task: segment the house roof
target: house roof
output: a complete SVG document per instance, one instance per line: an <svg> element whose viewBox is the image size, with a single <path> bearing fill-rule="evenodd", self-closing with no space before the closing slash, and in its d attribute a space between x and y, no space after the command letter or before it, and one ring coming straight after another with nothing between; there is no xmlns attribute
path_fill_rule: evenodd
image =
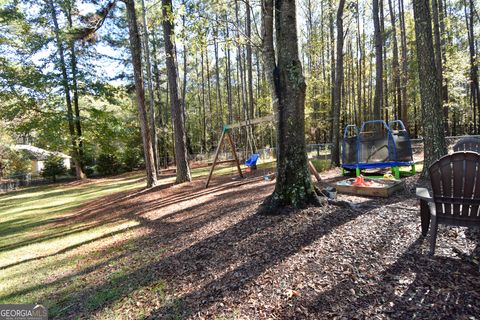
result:
<svg viewBox="0 0 480 320"><path fill-rule="evenodd" d="M30 160L44 161L49 155L53 154L58 155L65 159L70 159L71 157L65 154L59 152L55 152L49 151L44 149L29 145L18 144L14 146L14 149L24 152Z"/></svg>

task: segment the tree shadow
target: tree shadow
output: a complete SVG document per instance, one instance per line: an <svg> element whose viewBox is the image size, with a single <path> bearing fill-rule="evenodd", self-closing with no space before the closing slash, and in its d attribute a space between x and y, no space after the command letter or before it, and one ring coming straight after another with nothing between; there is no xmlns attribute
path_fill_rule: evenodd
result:
<svg viewBox="0 0 480 320"><path fill-rule="evenodd" d="M200 313L223 299L239 297L242 290L252 283L264 272L300 251L306 246L332 233L341 226L365 214L369 214L370 210L353 210L331 206L304 210L288 216L259 216L252 213L266 194L271 193L272 183L262 184L259 180L244 180L225 185L217 184L205 190L201 180L195 184L175 186L180 193L162 197L162 188L155 190L130 191L97 200L52 225L53 230L71 227L72 233L79 231L74 226L91 228L124 219L139 221L138 228L144 228L151 231L133 241L133 248L121 258L130 263L133 254L149 253L155 257L143 260L139 256L125 273L115 278L114 282L108 280L108 276L113 272L111 267L100 265L96 270L88 269L84 274L102 271L103 278L86 281L84 286L72 294L66 287L60 287L52 293L44 294L39 301L47 304L62 300L62 296L70 295L68 305L74 306L54 315L60 318L87 317L102 309L107 308L141 288L150 286L160 280L167 282L169 293L176 296L182 303L181 316L188 317ZM88 297L110 290L117 292L101 305L94 307L88 306ZM166 303L152 312L151 318L163 318L175 311L171 304ZM55 289L60 283L69 281L79 272L61 277L43 286ZM40 286L23 289L1 299L8 301L12 295L31 293L38 290ZM386 200L390 204L403 201L402 196ZM194 203L181 207L176 204L196 199ZM366 206L378 203L376 199L363 202Z"/></svg>
<svg viewBox="0 0 480 320"><path fill-rule="evenodd" d="M291 219L295 219L295 215L266 217L255 215L250 215L227 228L221 231L194 243L175 253L161 257L156 262L147 264L121 277L115 285L122 287L122 294L102 306L105 308L139 288L146 286L160 279L166 279L172 291L190 284L198 289L178 295L182 302L182 316L188 317L201 311L216 301L237 295L239 290L259 276L264 271L299 251L304 247L332 232L338 227L366 213L368 211L350 210L329 207L324 213L316 209L312 209L317 217L308 224L297 224L295 230L291 230ZM92 285L81 292L77 292L78 309L68 316L90 313L82 303L93 292L102 292L112 286L108 282L100 285ZM154 228L160 235L156 237L139 239L138 242L145 246L156 247L151 244L164 236L164 224L151 224L151 221L143 221ZM168 305L153 311L152 318L163 318L172 311ZM231 214L242 209L243 203L239 202L238 207L229 208ZM186 227L181 232L191 233L190 228ZM251 192L258 192L258 188L252 188ZM236 196L227 194L223 197Z"/></svg>
<svg viewBox="0 0 480 320"><path fill-rule="evenodd" d="M311 294L291 302L275 312L274 316L279 319L302 319L314 317L323 318L367 318L382 317L396 319L460 319L475 318L480 312L480 306L478 302L480 286L478 279L478 274L471 265L466 264L459 259L438 256L430 257L422 247L425 238L421 236L406 247L405 251L387 268L377 274L371 269L356 281L341 281L332 288L319 294ZM387 245L389 233L385 233L384 238ZM395 250L390 242L388 250ZM373 260L365 263L373 263Z"/></svg>

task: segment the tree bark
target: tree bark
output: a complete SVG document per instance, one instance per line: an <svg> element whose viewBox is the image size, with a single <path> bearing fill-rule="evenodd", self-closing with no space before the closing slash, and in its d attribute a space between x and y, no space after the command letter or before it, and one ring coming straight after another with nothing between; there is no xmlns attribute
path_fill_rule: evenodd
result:
<svg viewBox="0 0 480 320"><path fill-rule="evenodd" d="M375 51L375 62L376 72L375 83L374 106L373 115L374 119L382 119L383 78L383 36L381 30L379 15L379 0L373 0L373 4L372 8L374 25Z"/></svg>
<svg viewBox="0 0 480 320"><path fill-rule="evenodd" d="M392 27L393 48L392 67L392 72L394 88L394 94L396 98L396 102L397 116L403 121L402 117L403 113L402 108L403 105L402 100L401 85L400 81L399 58L396 25L396 20L394 7L392 4L392 0L388 0L391 21Z"/></svg>
<svg viewBox="0 0 480 320"><path fill-rule="evenodd" d="M251 27L252 22L251 17L251 13L250 0L245 0L246 16L246 32L247 42L246 46L247 64L247 83L248 91L249 117L250 119L254 118L254 106L253 83L253 62L252 62Z"/></svg>
<svg viewBox="0 0 480 320"><path fill-rule="evenodd" d="M336 77L335 70L335 45L334 22L334 11L333 0L329 0L329 24L330 46L330 70L331 74L330 77L330 81L331 107L331 111L330 116L333 120L333 110L335 102L334 101L334 95L335 75ZM330 133L329 137L329 141L333 141L333 125L331 125L329 132Z"/></svg>
<svg viewBox="0 0 480 320"><path fill-rule="evenodd" d="M400 23L401 45L401 55L402 59L401 64L402 68L401 77L401 103L402 101L401 110L401 114L400 118L408 129L409 125L408 110L407 95L408 75L407 44L406 33L405 18L403 0L399 0L399 11Z"/></svg>
<svg viewBox="0 0 480 320"><path fill-rule="evenodd" d="M437 70L438 82L442 92L443 74L442 51L441 38L440 32L439 17L439 13L438 0L432 0L432 4L433 30L434 40L435 58L435 62ZM444 126L444 131L448 132L448 114L443 118Z"/></svg>
<svg viewBox="0 0 480 320"><path fill-rule="evenodd" d="M226 62L225 70L226 68L226 84L227 100L228 120L228 124L231 124L233 121L233 103L232 90L231 59L231 55L229 42L225 41L225 46L224 50L226 53L226 59L225 64ZM228 20L225 25L225 35L227 40L230 38L229 31ZM226 15L225 16L225 20L227 20Z"/></svg>
<svg viewBox="0 0 480 320"><path fill-rule="evenodd" d="M75 131L75 124L69 83L65 59L65 52L62 41L60 37L60 32L57 17L55 6L52 0L48 0L47 4L49 7L54 26L55 41L56 41L59 58L60 66L62 77L62 85L64 89L67 109L67 114L68 124L72 148L72 158L75 164L76 171L76 175L77 179L83 179L86 177L82 169L80 154L78 146L78 137Z"/></svg>
<svg viewBox="0 0 480 320"><path fill-rule="evenodd" d="M305 91L306 87L298 52L298 42L296 24L296 11L295 0L275 0L276 47L282 49L278 51L278 64L272 69L267 69L267 73L272 73L268 76L273 79L275 96L278 100L276 117L277 135L277 172L275 190L264 202L261 211L262 213L277 214L280 207L302 207L310 203L318 203L309 172L308 173L304 128ZM265 62L272 68L271 64L275 59L273 48L273 28L271 24L273 20L273 0L263 0L263 25Z"/></svg>
<svg viewBox="0 0 480 320"><path fill-rule="evenodd" d="M465 14L466 24L468 32L468 42L470 58L470 89L472 106L475 118L478 113L480 117L480 93L478 75L478 67L476 59L476 55L474 27L474 5L473 0L468 0L469 2L468 6L465 0ZM475 119L473 124L477 124L477 119ZM477 133L477 128L474 128L474 132ZM468 13L467 12L467 7L469 8Z"/></svg>
<svg viewBox="0 0 480 320"><path fill-rule="evenodd" d="M343 27L343 15L345 0L340 0L339 2L336 19L337 29L336 56L335 79L333 94L334 99L333 112L333 120L332 127L333 125L332 140L332 165L336 166L340 166L340 113L342 105L342 99L341 90L343 83L343 46L344 42Z"/></svg>
<svg viewBox="0 0 480 320"><path fill-rule="evenodd" d="M75 116L73 122L74 120L76 131L76 138L78 142L78 152L79 160L80 172L78 172L81 180L87 177L84 173L84 153L81 122L79 103L79 99L77 79L78 75L77 66L77 58L76 54L75 43L73 39L69 39L69 45L71 57L70 65L71 67L72 83L73 103L73 107ZM72 28L73 26L71 11L72 8L69 5L66 9L66 14L69 27Z"/></svg>
<svg viewBox="0 0 480 320"><path fill-rule="evenodd" d="M423 177L428 175L428 167L436 160L447 153L444 135L442 115L442 107L441 94L434 53L432 34L432 23L428 0L414 0L413 4L415 24L416 46L417 50L418 68L420 83L421 106L422 116L421 115L424 135L424 168L422 173Z"/></svg>
<svg viewBox="0 0 480 320"><path fill-rule="evenodd" d="M144 40L146 69L147 83L149 98L150 127L150 131L152 144L152 150L154 159L154 163L156 170L159 170L159 163L157 146L158 144L158 140L156 128L155 102L154 95L152 75L152 70L150 54L149 39L149 34L146 16L146 10L144 0L141 1L142 7L142 12Z"/></svg>
<svg viewBox="0 0 480 320"><path fill-rule="evenodd" d="M154 187L157 183L157 174L155 166L152 144L147 118L147 115L145 105L145 95L142 76L141 45L134 3L134 0L125 0L129 32L130 45L134 75L137 104L138 111L143 144L147 178L147 187Z"/></svg>
<svg viewBox="0 0 480 320"><path fill-rule="evenodd" d="M187 181L191 181L191 175L188 160L186 144L186 136L183 117L183 114L180 103L178 93L177 74L175 61L176 57L174 42L174 33L172 0L162 0L163 27L164 31L164 37L166 57L166 64L170 93L170 102L174 132L175 142L176 179L176 183L182 183Z"/></svg>

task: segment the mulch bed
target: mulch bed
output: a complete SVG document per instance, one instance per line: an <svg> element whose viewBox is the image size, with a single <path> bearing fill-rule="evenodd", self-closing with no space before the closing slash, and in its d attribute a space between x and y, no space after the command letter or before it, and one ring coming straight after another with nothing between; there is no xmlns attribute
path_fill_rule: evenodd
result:
<svg viewBox="0 0 480 320"><path fill-rule="evenodd" d="M143 233L135 242L135 250L146 253L144 260L124 260L132 265L139 265L127 276L128 282L122 299L127 300L131 292L141 287L148 287L160 279L167 283L167 293L176 299L160 301L152 296L141 300L142 307L148 310L146 315L152 319L166 319L174 315L187 319L210 319L215 318L240 319L477 319L480 315L480 284L478 254L479 233L456 227L440 227L435 257L428 256L428 239L421 238L418 202L414 196L418 177L406 178L406 189L386 199L339 195L339 199L362 204L356 209L330 205L294 211L288 215L262 216L255 214L263 199L273 191L274 181L265 181L260 177L251 176L246 180L239 180L232 177L214 177L210 188L204 189L205 180L126 195L105 209L96 208L87 214L97 221L104 217L125 217L140 221ZM81 304L81 294L88 296L95 287L78 294L79 306L67 316L88 316ZM332 182L339 171L332 171L325 175ZM129 312L125 301L125 318Z"/></svg>

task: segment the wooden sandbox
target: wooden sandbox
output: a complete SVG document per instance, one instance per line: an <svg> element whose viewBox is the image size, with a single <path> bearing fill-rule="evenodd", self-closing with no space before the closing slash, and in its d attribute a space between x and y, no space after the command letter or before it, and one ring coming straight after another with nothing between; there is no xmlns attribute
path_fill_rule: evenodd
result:
<svg viewBox="0 0 480 320"><path fill-rule="evenodd" d="M404 188L404 182L400 180L380 179L372 179L366 178L364 179L366 186L353 185L355 178L348 179L337 182L335 186L338 192L343 193L364 196L384 197L388 197L396 191Z"/></svg>

